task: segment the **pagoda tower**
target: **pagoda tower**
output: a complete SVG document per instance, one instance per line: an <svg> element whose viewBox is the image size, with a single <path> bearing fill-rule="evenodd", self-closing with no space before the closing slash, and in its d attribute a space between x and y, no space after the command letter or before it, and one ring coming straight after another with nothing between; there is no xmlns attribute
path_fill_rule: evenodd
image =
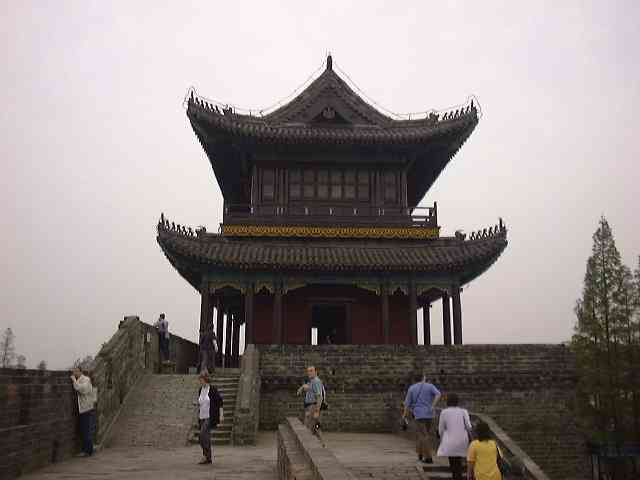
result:
<svg viewBox="0 0 640 480"><path fill-rule="evenodd" d="M243 114L190 93L186 110L191 126L207 155L224 198L223 220L218 234L184 227L160 217L157 240L169 262L201 295L200 333L213 329L213 308L218 307L217 335L221 340L223 321L227 320L227 364L237 362L240 326L244 324L245 344L418 344L417 310L424 307L424 344L431 343L429 305L436 301L443 301L443 327L445 344L462 344L461 288L489 268L507 246L506 227L501 223L470 235L440 236L437 205L417 207L437 178L473 131L480 119L474 102L447 112L434 112L414 120L397 120L381 113L357 95L333 69L331 55L323 72L289 103L266 115Z"/></svg>

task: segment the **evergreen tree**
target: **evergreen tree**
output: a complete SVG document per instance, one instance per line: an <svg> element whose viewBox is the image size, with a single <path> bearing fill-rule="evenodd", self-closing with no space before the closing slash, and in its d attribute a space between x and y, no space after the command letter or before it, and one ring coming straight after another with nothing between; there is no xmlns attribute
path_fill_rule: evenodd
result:
<svg viewBox="0 0 640 480"><path fill-rule="evenodd" d="M11 328L7 328L3 334L2 340L0 344L0 368L10 368L12 365L15 358L15 336L13 333Z"/></svg>
<svg viewBox="0 0 640 480"><path fill-rule="evenodd" d="M39 370L47 370L47 365L45 361L43 360L42 360L38 363L37 368Z"/></svg>
<svg viewBox="0 0 640 480"><path fill-rule="evenodd" d="M585 407L594 424L600 432L613 431L620 434L623 393L622 389L624 374L622 360L627 340L624 304L623 300L629 293L629 280L618 251L609 225L605 218L601 217L598 228L593 236L592 253L587 262L582 298L577 301L575 311L578 320L572 342L581 376L580 391L589 402Z"/></svg>

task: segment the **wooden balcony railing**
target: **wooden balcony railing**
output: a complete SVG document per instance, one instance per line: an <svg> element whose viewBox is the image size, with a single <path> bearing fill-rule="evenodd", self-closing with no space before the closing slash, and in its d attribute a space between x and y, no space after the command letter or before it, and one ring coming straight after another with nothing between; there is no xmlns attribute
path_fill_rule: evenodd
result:
<svg viewBox="0 0 640 480"><path fill-rule="evenodd" d="M411 226L437 227L437 203L430 207L377 207L366 205L322 204L265 205L231 204L225 203L223 213L223 223L230 224L272 224L276 225L289 224L327 224Z"/></svg>

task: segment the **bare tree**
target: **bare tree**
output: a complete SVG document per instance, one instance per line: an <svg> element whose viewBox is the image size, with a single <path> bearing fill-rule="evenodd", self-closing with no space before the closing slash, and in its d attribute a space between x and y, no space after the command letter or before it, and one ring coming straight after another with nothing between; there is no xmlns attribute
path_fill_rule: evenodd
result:
<svg viewBox="0 0 640 480"><path fill-rule="evenodd" d="M79 368L83 371L88 371L92 370L94 362L94 358L90 355L88 355L83 358L79 358L74 361L72 367L73 368Z"/></svg>
<svg viewBox="0 0 640 480"><path fill-rule="evenodd" d="M17 358L17 363L16 368L19 369L26 369L26 357L23 355L18 355Z"/></svg>
<svg viewBox="0 0 640 480"><path fill-rule="evenodd" d="M7 328L3 334L2 340L0 344L0 367L5 368L10 368L15 358L15 347L14 343L15 339L15 336L11 328Z"/></svg>

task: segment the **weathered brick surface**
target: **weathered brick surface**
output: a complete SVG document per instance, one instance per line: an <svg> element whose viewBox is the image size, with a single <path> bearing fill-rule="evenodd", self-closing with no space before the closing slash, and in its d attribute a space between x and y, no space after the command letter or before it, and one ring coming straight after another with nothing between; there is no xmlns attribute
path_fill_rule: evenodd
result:
<svg viewBox="0 0 640 480"><path fill-rule="evenodd" d="M72 388L68 372L58 372L31 370L0 369L0 478L11 478L50 462L60 460L69 456L76 450L78 443L76 428L77 422L77 410L76 397Z"/></svg>
<svg viewBox="0 0 640 480"><path fill-rule="evenodd" d="M534 459L551 478L563 479L581 476L586 461L580 435L576 427L573 412L576 378L573 357L568 349L559 345L396 346L369 345L293 346L261 346L260 365L261 387L260 428L273 429L288 416L296 416L302 409L302 399L295 396L295 389L302 383L305 365L314 364L327 387L329 410L323 414L322 424L325 431L368 432L386 432L394 430L398 424L400 407L412 375L422 370L444 392L456 392L469 410L489 415Z"/></svg>

